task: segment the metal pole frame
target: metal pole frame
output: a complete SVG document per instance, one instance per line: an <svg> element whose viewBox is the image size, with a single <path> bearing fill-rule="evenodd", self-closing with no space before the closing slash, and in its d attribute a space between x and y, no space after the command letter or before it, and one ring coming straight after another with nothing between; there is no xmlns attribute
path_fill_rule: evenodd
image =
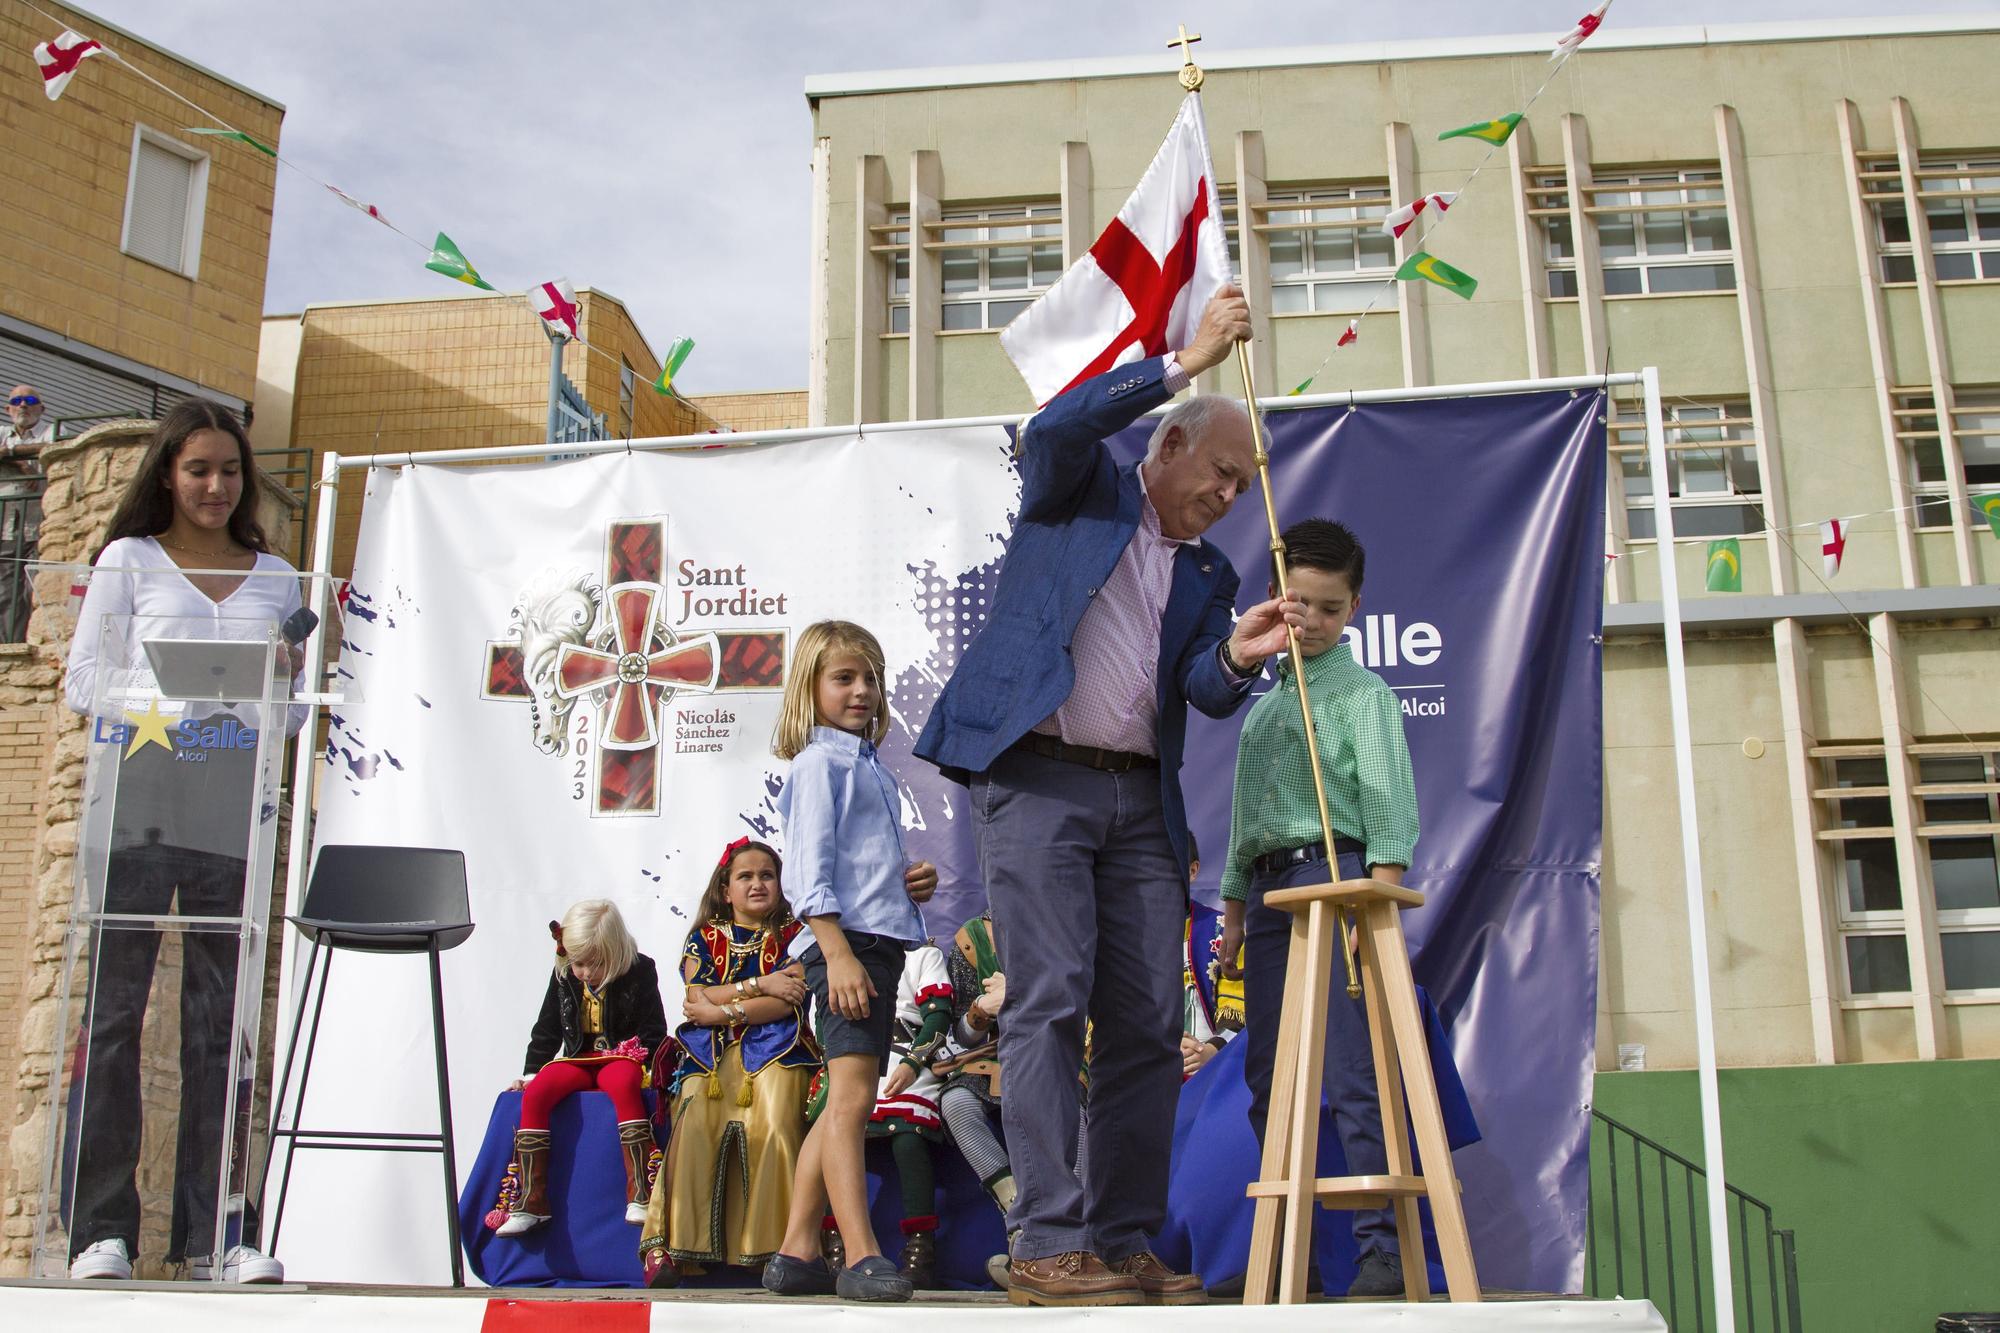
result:
<svg viewBox="0 0 2000 1333"><path fill-rule="evenodd" d="M551 343L551 360L547 412L547 424L548 438L551 443L556 442L561 434L562 418L562 403L561 386L563 375L564 352L567 341L566 336L544 326Z"/></svg>
<svg viewBox="0 0 2000 1333"><path fill-rule="evenodd" d="M1697 1037L1702 1066L1701 1095L1711 1231L1725 1242L1710 1249L1715 1268L1719 1329L1733 1333L1733 1300L1728 1268L1720 1122L1716 1093L1713 1024L1692 778L1692 763L1678 589L1670 559L1662 559L1662 589L1668 624L1669 678L1686 863L1688 914L1694 954ZM1649 456L1654 477L1665 476L1664 442L1657 368L1635 372L1257 398L1262 412L1557 391L1577 393L1623 387L1644 388ZM345 457L329 451L322 459L318 510L310 563L310 606L324 617L341 471L351 469L437 465L469 465L538 458L550 452L549 444L537 444ZM712 434L580 442L563 447L573 457L624 452L659 452L809 441L819 439L1020 424L1018 413L935 420L905 421L736 433L720 438ZM308 868L317 766L317 747L300 743L295 756L285 902L299 905ZM1673 528L1664 488L1656 485L1654 501L1663 554L1673 550ZM307 692L319 693L324 679L321 655L310 653L305 667ZM287 994L295 957L288 932L282 955L281 995ZM323 704L313 702L302 735L314 735Z"/></svg>
<svg viewBox="0 0 2000 1333"><path fill-rule="evenodd" d="M1735 1320L1710 971L1694 777L1681 604L1667 470L1658 368L1648 367L1641 371L1649 466L1652 477L1677 784L1696 1034L1700 1106L1710 1240L1710 1263L1718 1333L1734 1333Z"/></svg>
<svg viewBox="0 0 2000 1333"><path fill-rule="evenodd" d="M324 635L326 631L326 596L329 583L341 469L355 463L330 450L322 460L306 604L320 620L313 649L305 654L303 669L305 693L318 695L324 682ZM311 853L318 752L316 741L323 703L308 703L308 712L295 745L284 905L286 914L301 909ZM291 932L283 931L280 953L280 1007L295 1010L306 993L302 987L294 994L296 952L291 946ZM271 1167L270 1132L282 1124L282 1102L275 1098L268 1107L266 1162L258 1193L261 1199Z"/></svg>

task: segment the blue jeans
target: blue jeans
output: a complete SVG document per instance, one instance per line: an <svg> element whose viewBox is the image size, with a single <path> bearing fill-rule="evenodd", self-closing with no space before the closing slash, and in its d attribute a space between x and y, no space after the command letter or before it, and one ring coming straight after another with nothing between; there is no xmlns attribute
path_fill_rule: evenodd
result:
<svg viewBox="0 0 2000 1333"><path fill-rule="evenodd" d="M1350 851L1338 855L1338 876L1331 876L1324 860L1297 864L1275 874L1254 876L1246 898L1244 989L1247 1051L1244 1073L1251 1092L1251 1120L1261 1148L1264 1138L1284 993L1293 914L1263 906L1264 894L1282 888L1363 877L1361 858ZM1323 1080L1350 1176L1387 1173L1381 1114L1364 999L1347 997L1343 969L1336 966L1329 1001ZM1352 1224L1359 1254L1374 1248L1394 1256L1399 1249L1391 1210L1354 1210Z"/></svg>
<svg viewBox="0 0 2000 1333"><path fill-rule="evenodd" d="M1113 1263L1146 1249L1165 1220L1169 1162L1181 1078L1182 942L1187 910L1185 875L1169 840L1156 768L1113 774L1021 751L1007 751L970 784L973 816L1007 993L998 1042L1006 1087L1000 1103L1018 1192L1008 1223L1022 1232L1011 1251L1018 1260L1088 1250ZM1087 1116L1079 1105L1086 1018L1093 1024ZM1071 1157L1081 1115L1085 1125L1081 1172Z"/></svg>

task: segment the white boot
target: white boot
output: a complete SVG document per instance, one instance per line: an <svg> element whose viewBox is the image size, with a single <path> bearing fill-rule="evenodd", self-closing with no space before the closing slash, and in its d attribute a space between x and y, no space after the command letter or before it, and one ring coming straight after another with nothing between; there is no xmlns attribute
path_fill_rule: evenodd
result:
<svg viewBox="0 0 2000 1333"><path fill-rule="evenodd" d="M507 1237L523 1234L548 1222L551 1215L516 1212L509 1214L508 1218L497 1230L496 1235Z"/></svg>

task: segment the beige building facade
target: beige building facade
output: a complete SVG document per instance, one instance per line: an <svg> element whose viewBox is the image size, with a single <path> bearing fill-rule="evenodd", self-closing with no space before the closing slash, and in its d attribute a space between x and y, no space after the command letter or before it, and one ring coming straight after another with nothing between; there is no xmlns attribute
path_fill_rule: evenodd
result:
<svg viewBox="0 0 2000 1333"><path fill-rule="evenodd" d="M706 394L695 397L692 401L720 425L739 432L780 430L804 428L809 424L809 395L803 388Z"/></svg>
<svg viewBox="0 0 2000 1333"><path fill-rule="evenodd" d="M266 317L256 385L261 447L297 450L315 479L324 455L362 456L524 444L547 440L551 344L521 293L496 293L394 301L311 305L301 313ZM612 438L644 438L702 433L718 424L690 400L659 394L653 387L661 362L618 297L588 288L577 291L582 340L564 347L563 372ZM342 494L336 521L334 571L349 570L360 520L361 488L349 487Z"/></svg>
<svg viewBox="0 0 2000 1333"><path fill-rule="evenodd" d="M58 101L46 99L27 54L62 30L26 6L13 4L0 13L0 44L21 62L0 85L0 169L9 185L0 217L0 379L34 384L67 433L113 417L156 416L180 398L200 394L242 409L253 395L274 199L276 162L250 147L186 132L209 123L180 101L106 56L83 62ZM100 40L165 86L274 148L280 145L283 105L73 7L50 4L47 11Z"/></svg>
<svg viewBox="0 0 2000 1333"><path fill-rule="evenodd" d="M1280 395L1311 376L1362 311L1360 340L1328 361L1310 392L1521 380L1660 367L1672 476L1649 476L1637 399L1621 392L1611 413L1604 668L1605 782L1599 1067L1687 1068L1695 1045L1651 487L1667 485L1678 531L1717 1032L1722 1063L1739 1066L2000 1057L2000 546L1973 501L2000 488L2000 96L1987 73L2000 58L2000 24L1988 16L1632 31L1607 26L1553 79L1503 148L1439 133L1520 109L1549 74L1547 35L1206 55L1205 112L1232 245L1255 316L1259 392ZM1032 405L997 332L1092 243L1149 163L1181 97L1169 58L819 76L808 81L816 177L809 406L816 424L1024 412ZM1432 191L1465 191L1428 248L1481 282L1473 299L1389 279L1423 228L1398 241L1378 229L1384 211ZM1708 541L1739 540L1743 592L1703 592ZM1848 520L1841 572L1823 576L1819 521Z"/></svg>

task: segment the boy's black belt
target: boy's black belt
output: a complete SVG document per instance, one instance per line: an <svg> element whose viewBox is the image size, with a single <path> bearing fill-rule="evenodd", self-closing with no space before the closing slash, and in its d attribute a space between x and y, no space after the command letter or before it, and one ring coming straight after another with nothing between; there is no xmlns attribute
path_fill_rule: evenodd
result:
<svg viewBox="0 0 2000 1333"><path fill-rule="evenodd" d="M1160 765L1156 756L1097 747L1070 745L1052 736L1037 732L1029 732L1010 747L1065 762L1073 763L1111 773L1123 773L1135 768L1156 768Z"/></svg>
<svg viewBox="0 0 2000 1333"><path fill-rule="evenodd" d="M1276 874L1297 865L1326 859L1323 842L1316 840L1302 846L1270 852L1252 859L1252 870L1256 875L1265 876ZM1365 855L1365 848L1357 841L1343 837L1335 837L1335 854L1350 853L1358 856Z"/></svg>

